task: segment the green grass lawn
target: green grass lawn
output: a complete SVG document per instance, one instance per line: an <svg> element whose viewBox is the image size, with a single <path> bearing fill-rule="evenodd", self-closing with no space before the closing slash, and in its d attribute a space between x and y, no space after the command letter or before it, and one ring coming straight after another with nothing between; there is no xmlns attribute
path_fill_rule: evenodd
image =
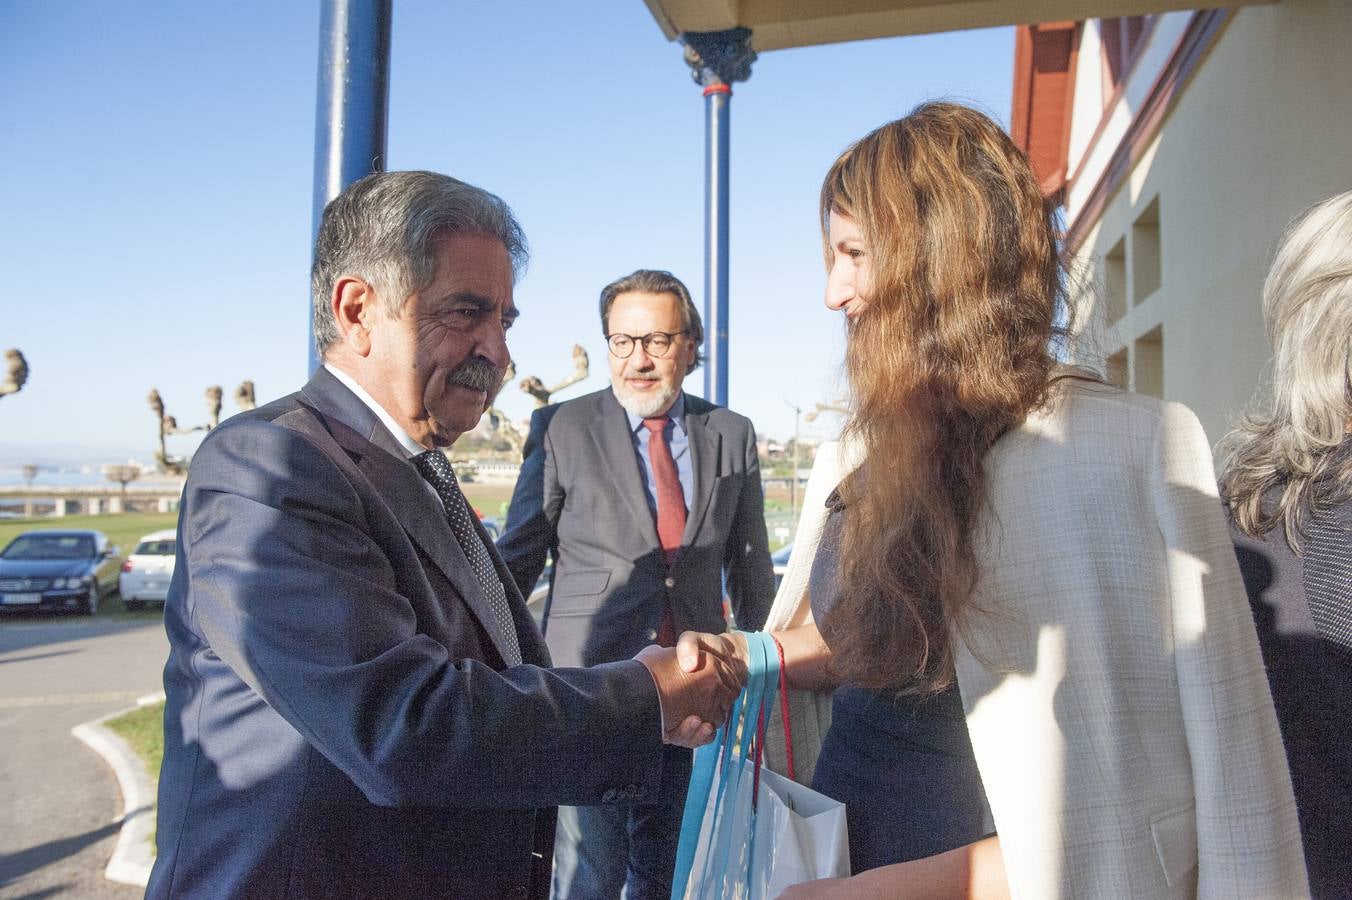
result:
<svg viewBox="0 0 1352 900"><path fill-rule="evenodd" d="M138 708L106 722L105 726L116 733L126 741L143 761L152 780L158 780L163 756L163 730L164 703L160 702Z"/></svg>
<svg viewBox="0 0 1352 900"><path fill-rule="evenodd" d="M484 516L498 519L500 524L505 523L505 513L506 505L511 499L514 483L488 482L466 482L462 484L462 489L470 505Z"/></svg>
<svg viewBox="0 0 1352 900"><path fill-rule="evenodd" d="M0 521L0 548L22 532L37 529L89 529L101 531L106 534L111 542L119 547L123 556L130 553L143 535L158 530L175 527L177 520L177 512L164 513L130 513L37 518L29 519L9 519Z"/></svg>
<svg viewBox="0 0 1352 900"><path fill-rule="evenodd" d="M18 519L0 521L0 549L6 545L21 532L39 529L90 529L100 531L107 535L111 543L119 548L120 554L115 567L120 567L122 559L134 550L141 537L151 532L177 526L177 512L164 513L130 513ZM132 621L159 618L161 613L157 604L137 612L126 611L119 596L115 592L105 596L96 615L100 618L124 619Z"/></svg>

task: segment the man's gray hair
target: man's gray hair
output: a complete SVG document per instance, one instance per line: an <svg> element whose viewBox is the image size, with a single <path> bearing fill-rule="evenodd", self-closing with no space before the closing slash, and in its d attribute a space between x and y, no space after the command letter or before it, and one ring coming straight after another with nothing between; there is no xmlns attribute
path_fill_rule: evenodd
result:
<svg viewBox="0 0 1352 900"><path fill-rule="evenodd" d="M678 299L688 339L695 345L696 353L690 372L699 367L704 361L703 349L704 331L700 314L683 282L668 271L640 269L609 284L602 289L599 305L603 334L609 335L608 317L615 300L623 293L674 294Z"/></svg>
<svg viewBox="0 0 1352 900"><path fill-rule="evenodd" d="M480 234L498 239L504 244L518 277L529 259L524 234L508 205L497 196L448 176L428 171L401 171L371 174L351 184L325 207L317 236L312 271L313 332L317 350L320 356L342 336L330 308L334 285L344 276L357 276L372 286L391 316L399 316L408 297L430 285L436 276L436 240L450 234Z"/></svg>

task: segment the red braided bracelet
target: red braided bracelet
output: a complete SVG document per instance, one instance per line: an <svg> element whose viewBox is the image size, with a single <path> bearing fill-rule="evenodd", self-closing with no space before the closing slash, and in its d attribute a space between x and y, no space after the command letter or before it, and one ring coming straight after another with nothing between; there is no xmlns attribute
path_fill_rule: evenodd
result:
<svg viewBox="0 0 1352 900"><path fill-rule="evenodd" d="M771 634L777 649L779 660L779 680L781 713L785 739L787 776L792 780L796 780L789 707L788 702L788 690L784 652L781 642Z"/></svg>

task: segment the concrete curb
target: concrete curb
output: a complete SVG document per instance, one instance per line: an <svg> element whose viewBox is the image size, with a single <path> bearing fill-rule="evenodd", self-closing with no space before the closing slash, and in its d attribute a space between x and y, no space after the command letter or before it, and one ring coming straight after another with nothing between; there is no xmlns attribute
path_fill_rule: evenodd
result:
<svg viewBox="0 0 1352 900"><path fill-rule="evenodd" d="M101 756L116 775L123 800L120 833L111 858L103 873L111 881L146 887L155 858L150 838L155 826L156 791L143 762L126 742L102 724L131 710L121 710L92 721L75 726L71 733ZM138 699L138 707L163 700L163 694L154 694Z"/></svg>

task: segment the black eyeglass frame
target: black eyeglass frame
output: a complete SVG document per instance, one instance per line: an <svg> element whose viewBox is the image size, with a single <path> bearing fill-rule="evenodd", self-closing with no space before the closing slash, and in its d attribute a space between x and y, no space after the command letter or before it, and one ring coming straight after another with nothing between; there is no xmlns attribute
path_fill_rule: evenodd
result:
<svg viewBox="0 0 1352 900"><path fill-rule="evenodd" d="M691 329L687 328L676 332L653 331L641 336L636 336L618 332L604 335L607 342L609 352L617 358L626 359L633 355L635 347L642 345L644 352L649 356L656 359L666 358L675 344L675 337L689 334ZM660 336L668 342L668 347L659 354L654 354L650 348L651 340ZM618 351L612 342L614 338L623 338L628 340L629 346L628 352L622 353Z"/></svg>

